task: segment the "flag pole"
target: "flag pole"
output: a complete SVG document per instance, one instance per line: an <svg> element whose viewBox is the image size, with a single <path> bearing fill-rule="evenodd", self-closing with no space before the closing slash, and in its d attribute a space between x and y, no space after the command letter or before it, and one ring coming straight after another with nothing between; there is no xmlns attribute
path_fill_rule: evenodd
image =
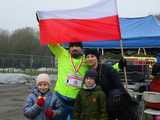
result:
<svg viewBox="0 0 160 120"><path fill-rule="evenodd" d="M124 59L124 54L123 45L121 32L120 25L120 20L118 15L118 22L119 26L118 29L119 27L120 39L121 37L120 42L121 51L121 55ZM125 81L125 87L128 92L128 83L126 70L126 66L123 66L124 77ZM118 6L117 9L118 11ZM117 1L116 0L116 2L117 2ZM116 5L117 5L117 4L116 3ZM117 11L117 13L118 13L118 12Z"/></svg>
<svg viewBox="0 0 160 120"><path fill-rule="evenodd" d="M125 87L127 91L128 89L128 82L127 77L126 66L123 66L124 77L125 81ZM121 52L121 54L124 60L124 56L123 43L121 38L120 42Z"/></svg>

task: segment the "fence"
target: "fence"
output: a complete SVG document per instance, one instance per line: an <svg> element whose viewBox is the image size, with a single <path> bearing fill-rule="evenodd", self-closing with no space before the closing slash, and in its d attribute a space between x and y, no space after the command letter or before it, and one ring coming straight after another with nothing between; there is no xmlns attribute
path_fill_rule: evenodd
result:
<svg viewBox="0 0 160 120"><path fill-rule="evenodd" d="M0 54L0 64L1 72L19 72L16 70L20 69L20 70L24 71L28 69L31 71L35 70L33 69L45 68L47 69L46 70L46 71L50 70L46 68L50 68L55 68L55 61L53 56L46 56L32 55L16 54Z"/></svg>

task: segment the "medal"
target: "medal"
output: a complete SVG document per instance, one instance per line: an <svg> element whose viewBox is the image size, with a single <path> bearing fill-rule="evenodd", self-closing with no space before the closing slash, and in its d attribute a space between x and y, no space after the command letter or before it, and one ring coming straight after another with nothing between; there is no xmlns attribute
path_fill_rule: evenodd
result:
<svg viewBox="0 0 160 120"><path fill-rule="evenodd" d="M71 56L71 60L73 71L74 69L74 74L69 74L68 77L67 81L67 85L75 87L81 87L82 83L82 79L78 72L80 68L83 61L83 58L81 58L80 64L76 67L74 63L73 64L73 59Z"/></svg>

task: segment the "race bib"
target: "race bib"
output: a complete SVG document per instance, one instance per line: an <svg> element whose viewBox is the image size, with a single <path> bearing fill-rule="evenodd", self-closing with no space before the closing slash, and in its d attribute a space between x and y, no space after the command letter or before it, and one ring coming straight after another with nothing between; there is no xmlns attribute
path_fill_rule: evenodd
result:
<svg viewBox="0 0 160 120"><path fill-rule="evenodd" d="M75 74L73 75L68 75L67 84L67 85L75 87L81 87L82 83L82 79L79 75Z"/></svg>

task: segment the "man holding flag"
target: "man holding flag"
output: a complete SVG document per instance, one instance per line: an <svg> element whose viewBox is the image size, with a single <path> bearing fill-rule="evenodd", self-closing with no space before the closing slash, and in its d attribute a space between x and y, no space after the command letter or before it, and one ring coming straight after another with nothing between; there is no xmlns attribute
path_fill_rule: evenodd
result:
<svg viewBox="0 0 160 120"><path fill-rule="evenodd" d="M57 80L55 88L56 94L62 102L63 104L64 110L64 114L62 115L62 119L65 120L67 119L69 113L70 116L72 108L74 104L74 101L81 87L83 77L85 73L88 68L86 64L85 65L85 60L82 51L82 43L78 42L75 43L70 43L69 46L69 51L59 45L48 45L52 53L54 54L58 61L58 80Z"/></svg>

